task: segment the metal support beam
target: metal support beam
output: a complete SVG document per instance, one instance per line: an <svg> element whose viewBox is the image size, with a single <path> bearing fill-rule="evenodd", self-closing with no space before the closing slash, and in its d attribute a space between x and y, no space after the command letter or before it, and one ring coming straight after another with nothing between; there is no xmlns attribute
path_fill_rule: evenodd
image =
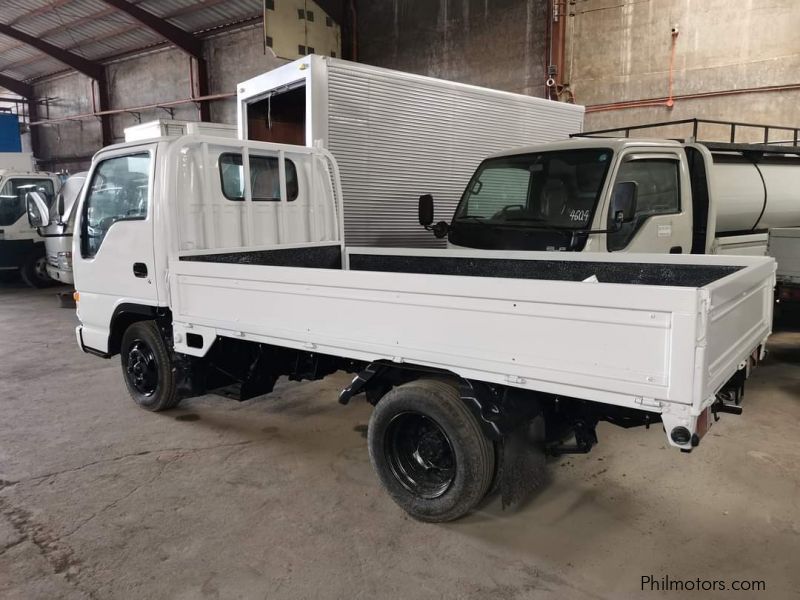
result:
<svg viewBox="0 0 800 600"><path fill-rule="evenodd" d="M97 106L96 110L100 111L105 111L110 110L110 105L109 90L107 80L104 73L101 79L96 79L97 87ZM109 115L100 115L102 145L106 146L113 143L113 137L111 119Z"/></svg>
<svg viewBox="0 0 800 600"><path fill-rule="evenodd" d="M33 87L25 82L0 74L0 86L20 96L30 100L33 96Z"/></svg>
<svg viewBox="0 0 800 600"><path fill-rule="evenodd" d="M10 37L32 47L93 79L97 82L99 111L104 111L110 108L108 89L104 65L89 60L44 41L38 37L32 36L0 22L0 34ZM102 144L107 145L112 143L111 125L109 117L101 117Z"/></svg>
<svg viewBox="0 0 800 600"><path fill-rule="evenodd" d="M94 79L99 79L104 77L104 67L100 64L86 59L76 54L64 50L37 37L25 33L7 25L0 23L0 34L10 37L32 47L49 56Z"/></svg>
<svg viewBox="0 0 800 600"><path fill-rule="evenodd" d="M198 38L149 12L125 0L102 0L107 4L123 12L166 39L185 52L197 58L202 57L202 43Z"/></svg>
<svg viewBox="0 0 800 600"><path fill-rule="evenodd" d="M192 57L196 64L197 90L192 89L192 94L203 97L209 95L208 71L203 51L203 45L201 40L190 33L153 14L126 0L102 0L107 4L123 12L162 37ZM210 121L210 108L208 103L201 103L200 108L200 121Z"/></svg>
<svg viewBox="0 0 800 600"><path fill-rule="evenodd" d="M205 60L201 58L194 58L197 71L197 96L202 97L208 96L210 94L208 73L207 64ZM211 120L210 111L210 103L204 102L199 105L200 121L208 122ZM192 94L195 95L195 90L192 90Z"/></svg>
<svg viewBox="0 0 800 600"><path fill-rule="evenodd" d="M30 138L31 151L35 157L42 157L41 151L39 131L36 127L30 126L30 123L37 121L39 118L39 110L38 105L31 96L28 100L28 126Z"/></svg>
<svg viewBox="0 0 800 600"><path fill-rule="evenodd" d="M358 61L358 20L356 0L347 0L346 5L343 9L342 15L340 23L341 31L342 56L348 60Z"/></svg>

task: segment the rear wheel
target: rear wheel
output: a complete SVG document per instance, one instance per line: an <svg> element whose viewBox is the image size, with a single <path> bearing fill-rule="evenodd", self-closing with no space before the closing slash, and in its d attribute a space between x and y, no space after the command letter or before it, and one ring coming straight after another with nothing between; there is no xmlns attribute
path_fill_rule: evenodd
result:
<svg viewBox="0 0 800 600"><path fill-rule="evenodd" d="M28 257L20 268L20 273L23 280L28 286L35 288L42 288L50 286L56 282L47 274L46 268L47 264L45 255L34 253Z"/></svg>
<svg viewBox="0 0 800 600"><path fill-rule="evenodd" d="M416 519L433 522L454 520L469 512L483 499L489 489L495 470L494 444L484 436L475 418L464 404L454 386L438 380L418 380L400 386L387 393L378 403L370 421L368 436L370 459L383 485L398 505Z"/></svg>
<svg viewBox="0 0 800 600"><path fill-rule="evenodd" d="M174 408L180 401L177 390L169 352L157 324L153 321L141 321L130 325L123 335L120 353L122 370L129 393L137 404L144 409L156 412Z"/></svg>

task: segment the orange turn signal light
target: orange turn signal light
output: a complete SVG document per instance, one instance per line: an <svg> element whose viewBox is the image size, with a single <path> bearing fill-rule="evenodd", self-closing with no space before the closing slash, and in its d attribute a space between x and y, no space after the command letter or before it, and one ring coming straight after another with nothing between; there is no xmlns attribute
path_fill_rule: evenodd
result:
<svg viewBox="0 0 800 600"><path fill-rule="evenodd" d="M80 301L79 300L80 295L78 291L74 291L73 294L73 298L76 303Z"/></svg>

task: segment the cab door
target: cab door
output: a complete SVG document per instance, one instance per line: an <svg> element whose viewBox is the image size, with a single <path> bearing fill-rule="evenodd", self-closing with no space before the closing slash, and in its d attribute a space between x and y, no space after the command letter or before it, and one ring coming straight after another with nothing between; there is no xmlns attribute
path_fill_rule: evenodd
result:
<svg viewBox="0 0 800 600"><path fill-rule="evenodd" d="M73 263L75 287L79 294L78 315L82 325L79 331L82 346L103 353L109 352L109 330L116 311L158 306L158 284L155 272L153 229L154 214L153 205L154 172L156 144L147 144L107 153L93 165L78 209L73 242Z"/></svg>
<svg viewBox="0 0 800 600"><path fill-rule="evenodd" d="M690 253L692 244L692 210L690 197L682 198L681 190L689 190L688 177L681 151L656 153L636 150L622 156L613 183L635 182L637 186L637 198L635 215L631 222L616 225L609 206L607 220L608 230L618 229L606 235L607 251L619 251L653 253Z"/></svg>

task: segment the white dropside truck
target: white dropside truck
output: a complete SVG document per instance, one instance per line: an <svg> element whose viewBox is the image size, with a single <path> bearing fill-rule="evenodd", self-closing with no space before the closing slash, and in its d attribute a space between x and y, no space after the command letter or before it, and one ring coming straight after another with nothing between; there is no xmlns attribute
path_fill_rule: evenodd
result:
<svg viewBox="0 0 800 600"><path fill-rule="evenodd" d="M123 378L134 401L154 412L174 407L183 398L220 390L243 399L270 392L278 378L318 379L341 369L356 375L339 397L343 404L362 391L374 408L368 435L370 457L382 483L397 503L417 519L436 521L458 518L479 503L503 470L504 440L534 419L543 419L549 453L588 452L597 441L594 427L603 420L625 427L663 423L669 445L688 452L697 446L720 412L741 412L718 400L718 394L740 381L760 356L771 327L774 260L764 257L575 254L349 247L342 245L342 199L336 162L324 149L188 135L112 146L96 154L78 208L73 248L78 315L77 340L83 350L106 358L120 354Z"/></svg>
<svg viewBox="0 0 800 600"><path fill-rule="evenodd" d="M770 228L800 226L800 149L797 145L798 129L789 130L787 143L738 143L735 136L747 129L760 128L768 140L773 127L694 119L632 127L626 133L657 127L662 129L693 125L692 135L686 140L619 138L602 137L610 131L588 132L567 141L536 145L494 155L484 160L473 175L450 222L433 223L430 195L421 199L422 223L453 246L489 249L574 251L765 255ZM698 127L717 133L725 128L728 142L697 141ZM630 194L617 197L624 205L614 204L614 193L620 183L630 183ZM622 210L625 220L617 222Z"/></svg>
<svg viewBox="0 0 800 600"><path fill-rule="evenodd" d="M33 156L29 153L0 153L0 271L19 271L24 281L32 287L43 287L52 283L46 271L46 261L44 244L37 234L35 227L31 226L26 214L26 195L32 191L38 191L48 205L52 203L61 182L56 174L36 171Z"/></svg>
<svg viewBox="0 0 800 600"><path fill-rule="evenodd" d="M507 148L562 139L583 129L584 107L330 58L312 54L237 85L239 139L313 146L318 143L331 152L339 164L344 194L344 229L347 245L441 247L445 244L416 227L416 202L421 190L437 195L441 215L451 215L472 172L487 155Z"/></svg>

